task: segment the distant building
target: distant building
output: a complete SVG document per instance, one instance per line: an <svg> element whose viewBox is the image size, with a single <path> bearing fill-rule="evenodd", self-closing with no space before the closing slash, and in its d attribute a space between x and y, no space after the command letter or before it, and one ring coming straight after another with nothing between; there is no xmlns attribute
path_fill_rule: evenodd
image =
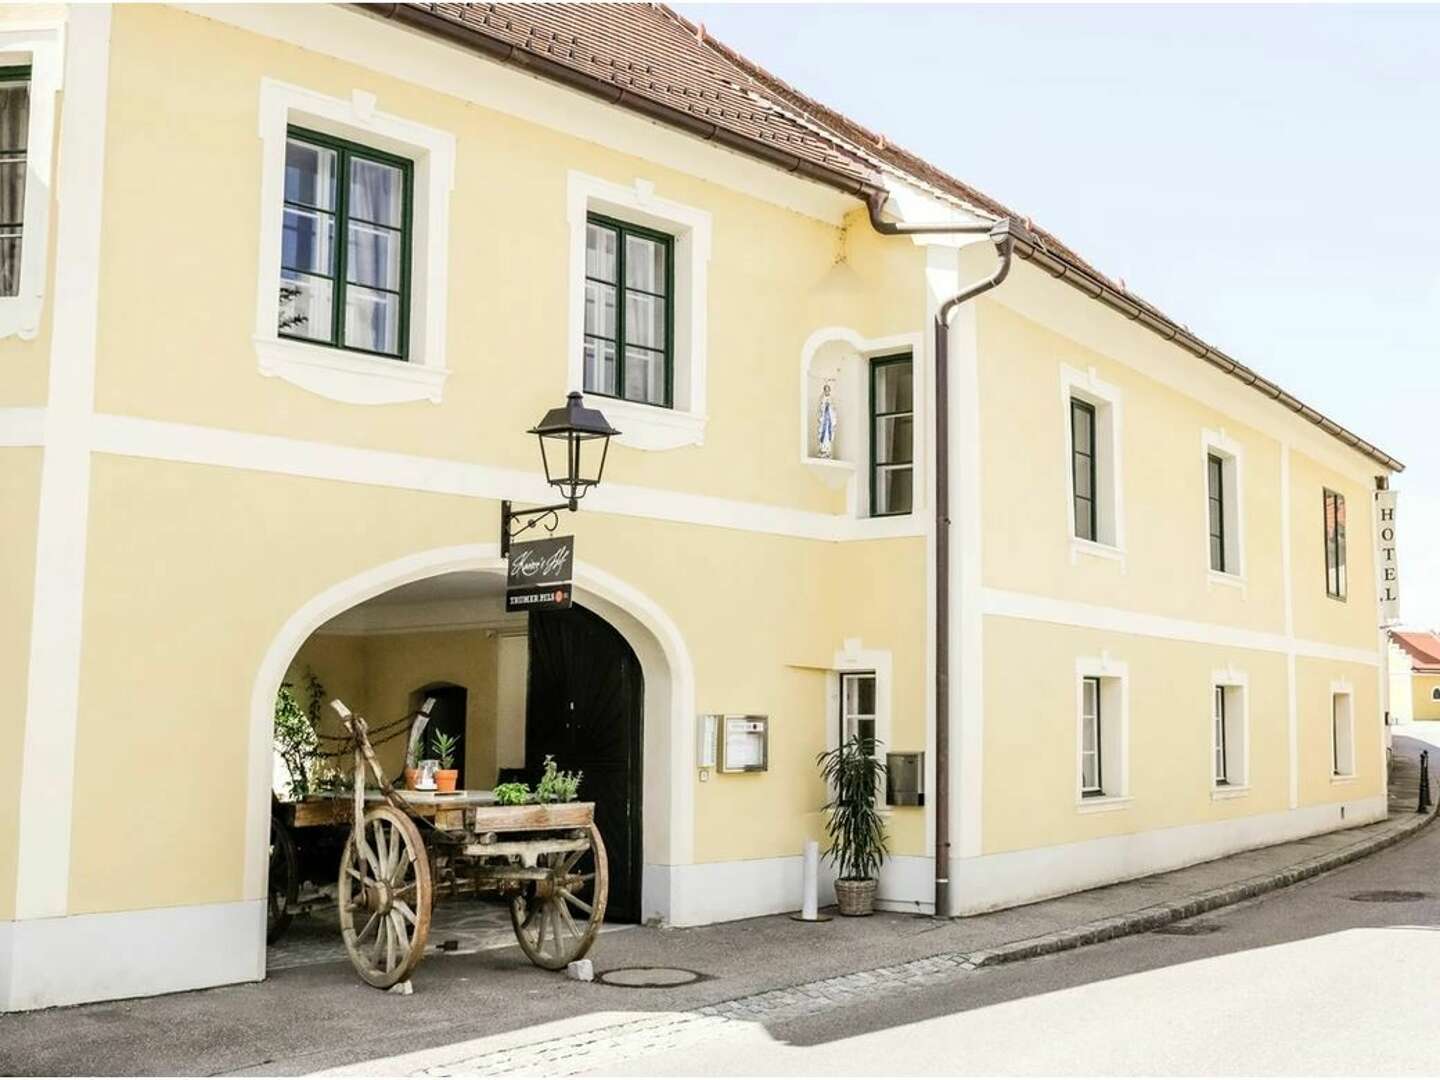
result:
<svg viewBox="0 0 1440 1080"><path fill-rule="evenodd" d="M1440 634L1429 631L1395 631L1390 632L1390 711L1392 723L1403 723L1418 720L1440 720Z"/></svg>

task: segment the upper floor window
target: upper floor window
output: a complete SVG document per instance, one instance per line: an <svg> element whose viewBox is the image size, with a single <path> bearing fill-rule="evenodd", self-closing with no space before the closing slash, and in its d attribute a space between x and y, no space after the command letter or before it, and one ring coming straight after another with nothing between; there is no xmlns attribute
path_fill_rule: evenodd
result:
<svg viewBox="0 0 1440 1080"><path fill-rule="evenodd" d="M0 296L13 297L19 295L24 224L28 135L30 115L30 67L0 67Z"/></svg>
<svg viewBox="0 0 1440 1080"><path fill-rule="evenodd" d="M663 234L590 213L586 226L583 378L585 391L649 405L671 407L673 394L673 277L672 238Z"/></svg>
<svg viewBox="0 0 1440 1080"><path fill-rule="evenodd" d="M410 281L412 162L338 138L292 127L286 142L278 328L279 335L402 360L407 358Z"/></svg>
<svg viewBox="0 0 1440 1080"><path fill-rule="evenodd" d="M1098 540L1096 411L1094 405L1076 398L1070 400L1073 501L1073 522L1074 534L1077 538L1094 541Z"/></svg>
<svg viewBox="0 0 1440 1080"><path fill-rule="evenodd" d="M876 737L876 672L841 672L840 677L840 708L839 729L841 744L855 737L873 741Z"/></svg>
<svg viewBox="0 0 1440 1080"><path fill-rule="evenodd" d="M1347 587L1345 501L1342 494L1326 489L1323 493L1324 519L1324 540L1327 596L1345 600Z"/></svg>
<svg viewBox="0 0 1440 1080"><path fill-rule="evenodd" d="M871 446L870 504L871 516L890 516L910 513L913 508L914 432L913 362L910 353L873 359L870 366Z"/></svg>

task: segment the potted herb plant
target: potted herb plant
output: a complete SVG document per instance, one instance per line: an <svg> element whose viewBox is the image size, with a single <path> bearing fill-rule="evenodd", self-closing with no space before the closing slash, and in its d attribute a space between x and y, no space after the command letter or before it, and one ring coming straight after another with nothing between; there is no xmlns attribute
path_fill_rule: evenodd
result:
<svg viewBox="0 0 1440 1080"><path fill-rule="evenodd" d="M459 772L454 767L459 738L444 732L435 732L432 738L432 750L441 767L435 772L435 783L437 792L453 792L456 788Z"/></svg>
<svg viewBox="0 0 1440 1080"><path fill-rule="evenodd" d="M817 755L817 763L831 796L824 808L830 845L824 854L838 872L835 886L839 911L843 916L873 915L877 873L888 853L888 843L881 814L876 805L876 796L884 779L885 765L877 758L877 740L856 735L832 749Z"/></svg>

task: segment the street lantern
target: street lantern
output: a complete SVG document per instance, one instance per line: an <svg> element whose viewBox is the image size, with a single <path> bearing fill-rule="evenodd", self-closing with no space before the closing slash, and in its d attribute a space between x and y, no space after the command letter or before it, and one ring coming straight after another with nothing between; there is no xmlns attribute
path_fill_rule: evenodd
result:
<svg viewBox="0 0 1440 1080"><path fill-rule="evenodd" d="M549 410L544 417L530 432L538 437L547 482L558 489L572 512L591 486L598 485L603 474L610 438L617 434L600 411L586 407L580 392L570 392L564 406Z"/></svg>
<svg viewBox="0 0 1440 1080"><path fill-rule="evenodd" d="M512 511L509 500L502 502L501 554L508 555L511 539L540 523L551 533L558 525L558 511L577 511L580 498L601 481L611 437L621 433L612 427L599 410L585 407L581 392L569 392L565 405L550 410L529 432L537 437L547 482L558 490L565 502L527 510ZM514 523L521 520L525 522L516 529Z"/></svg>

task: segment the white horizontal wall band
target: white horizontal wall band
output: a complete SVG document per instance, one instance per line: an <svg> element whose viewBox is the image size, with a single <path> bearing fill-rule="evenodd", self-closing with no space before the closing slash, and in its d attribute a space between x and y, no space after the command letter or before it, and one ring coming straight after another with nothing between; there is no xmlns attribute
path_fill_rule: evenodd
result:
<svg viewBox="0 0 1440 1080"><path fill-rule="evenodd" d="M45 440L45 431L46 409L42 407L0 407L0 447L38 447L43 445Z"/></svg>
<svg viewBox="0 0 1440 1080"><path fill-rule="evenodd" d="M1376 651L1292 638L1280 633L1271 633L1226 625L1197 622L1141 612L1079 603L1038 595L988 588L983 591L984 615L1016 618L1128 634L1278 653L1378 666L1380 657Z"/></svg>
<svg viewBox="0 0 1440 1080"><path fill-rule="evenodd" d="M92 447L98 452L259 471L444 494L548 502L554 496L538 473L438 458L432 458L111 414L95 415ZM928 523L924 518L862 519L674 491L608 483L587 496L584 506L608 513L828 541L926 534Z"/></svg>

